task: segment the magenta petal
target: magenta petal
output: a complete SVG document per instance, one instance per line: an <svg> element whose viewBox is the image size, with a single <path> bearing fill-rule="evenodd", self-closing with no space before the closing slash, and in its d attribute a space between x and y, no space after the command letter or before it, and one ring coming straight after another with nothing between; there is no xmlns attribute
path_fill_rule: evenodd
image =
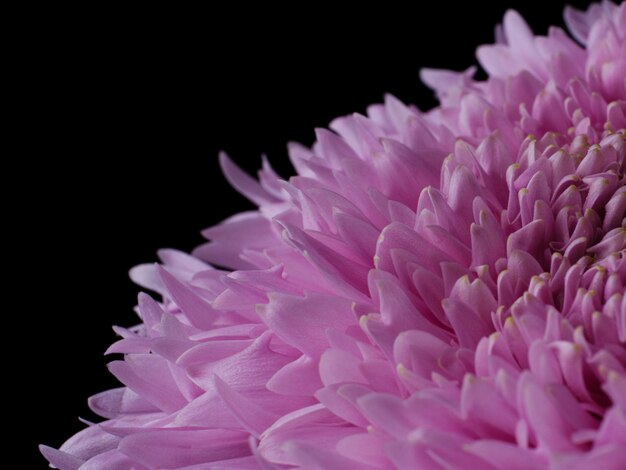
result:
<svg viewBox="0 0 626 470"><path fill-rule="evenodd" d="M370 433L362 433L348 436L342 439L337 445L337 449L340 454L347 456L361 464L369 465L373 468L385 468L390 464L385 456L384 447L384 440L379 436L375 436Z"/></svg>
<svg viewBox="0 0 626 470"><path fill-rule="evenodd" d="M303 354L297 359L281 368L271 377L267 383L267 388L276 393L284 395L299 396L311 396L318 390L323 387L319 374L317 361Z"/></svg>
<svg viewBox="0 0 626 470"><path fill-rule="evenodd" d="M274 246L277 240L277 236L267 219L256 213L246 212L234 216L215 226L203 231L203 236L212 241L198 247L193 251L193 255L201 259L218 265L241 269L252 268L252 264L242 259L241 247L244 246L248 249L259 250Z"/></svg>
<svg viewBox="0 0 626 470"><path fill-rule="evenodd" d="M285 446L285 450L293 456L293 463L298 464L300 468L305 468L313 470L325 470L333 468L351 470L373 470L376 468L361 462L350 459L338 453L296 442L288 442Z"/></svg>
<svg viewBox="0 0 626 470"><path fill-rule="evenodd" d="M120 444L120 450L125 454L144 465L150 468L158 467L173 468L188 466L194 464L221 460L243 456L250 454L246 433L238 431L191 429L161 429L132 435L124 438Z"/></svg>
<svg viewBox="0 0 626 470"><path fill-rule="evenodd" d="M159 274L168 292L172 299L185 314L191 324L201 329L205 329L211 326L215 320L217 315L209 304L185 285L175 278L163 268L157 267Z"/></svg>
<svg viewBox="0 0 626 470"><path fill-rule="evenodd" d="M275 294L271 294L269 303L265 305L260 305L256 308L262 319L281 339L312 357L318 357L328 346L328 341L325 334L327 328L334 327L341 330L354 322L354 316L351 309L351 304L346 300L336 297L311 293L303 297ZM293 315L292 311L299 311L299 315Z"/></svg>
<svg viewBox="0 0 626 470"><path fill-rule="evenodd" d="M394 396L386 394L371 394L358 399L358 403L365 415L375 428L377 427L397 439L405 439L415 426L406 413L402 400Z"/></svg>
<svg viewBox="0 0 626 470"><path fill-rule="evenodd" d="M78 470L80 466L85 462L78 458L66 453L50 447L42 445L40 445L39 450L48 461L57 468L64 470Z"/></svg>
<svg viewBox="0 0 626 470"><path fill-rule="evenodd" d="M166 363L159 358L152 355L134 355L132 361L115 361L108 364L109 369L118 379L132 390L160 409L166 412L172 412L187 403L185 399L176 385Z"/></svg>
<svg viewBox="0 0 626 470"><path fill-rule="evenodd" d="M482 337L488 336L493 331L488 322L474 311L471 307L461 302L451 299L444 299L442 302L443 307L457 335L460 346L474 349Z"/></svg>
<svg viewBox="0 0 626 470"><path fill-rule="evenodd" d="M216 375L215 380L216 389L219 395L242 425L243 428L247 430L254 436L258 438L262 432L270 426L279 416L265 410L254 403L248 398L243 396L232 389Z"/></svg>
<svg viewBox="0 0 626 470"><path fill-rule="evenodd" d="M500 437L513 436L517 418L514 407L506 401L505 397L499 395L496 389L481 379L468 374L465 378L461 394L460 409L463 416L467 419L474 420L476 431L480 432L483 428L486 435L497 435L501 432Z"/></svg>
<svg viewBox="0 0 626 470"><path fill-rule="evenodd" d="M525 470L545 468L547 461L542 455L535 451L524 449L512 444L494 440L479 440L467 445L466 449L470 452L480 457L485 461L491 464L496 468L507 468L513 470Z"/></svg>
<svg viewBox="0 0 626 470"><path fill-rule="evenodd" d="M253 178L246 174L235 165L223 151L219 157L220 165L224 174L233 187L234 187L253 202L259 205L266 203L278 202L271 194L267 193L261 185Z"/></svg>
<svg viewBox="0 0 626 470"><path fill-rule="evenodd" d="M626 449L620 445L607 445L594 450L590 452L582 457L578 456L573 456L569 458L562 459L559 465L554 467L559 470L585 470L590 468L594 468L612 470L620 470L626 463Z"/></svg>
<svg viewBox="0 0 626 470"><path fill-rule="evenodd" d="M89 398L89 407L97 414L106 418L114 418L123 415L141 414L157 412L158 408L128 388L118 388L102 392Z"/></svg>
<svg viewBox="0 0 626 470"><path fill-rule="evenodd" d="M558 385L550 385L546 390L529 378L520 384L521 399L528 422L537 435L540 445L545 447L551 451L569 451L576 450L571 438L575 430L584 429L594 426L594 420L582 410L575 406L575 401L566 389Z"/></svg>
<svg viewBox="0 0 626 470"><path fill-rule="evenodd" d="M140 464L118 450L114 449L100 454L86 462L80 468L80 470L94 470L109 469L109 468L118 470L146 470L149 468Z"/></svg>
<svg viewBox="0 0 626 470"><path fill-rule="evenodd" d="M309 422L305 422L302 426L293 427L289 426L285 427L278 427L265 434L259 446L260 455L266 459L281 465L299 465L301 456L295 455L289 450L291 445L302 443L314 446L318 449L323 450L322 454L327 454L328 450L333 448L345 437L358 433L356 429L349 427L326 425L321 423Z"/></svg>

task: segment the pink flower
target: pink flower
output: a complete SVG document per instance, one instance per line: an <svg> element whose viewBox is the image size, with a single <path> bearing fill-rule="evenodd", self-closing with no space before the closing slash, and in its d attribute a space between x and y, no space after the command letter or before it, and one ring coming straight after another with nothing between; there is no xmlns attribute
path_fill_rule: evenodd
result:
<svg viewBox="0 0 626 470"><path fill-rule="evenodd" d="M239 214L203 233L210 241L189 255L167 249L159 253L162 264L139 266L130 273L135 282L163 296L161 303L142 293L139 298L140 327L116 330L122 338L108 350L125 353L125 360L111 362L110 371L126 386L91 397L91 408L106 419L71 438L59 450L41 447L48 461L63 469L353 469L556 469L626 469L626 53L626 6L604 2L581 12L569 9L564 13L571 32L583 47L554 27L545 38L534 36L517 12L507 12L496 44L478 48L478 57L490 79L474 82L472 69L462 73L424 69L422 79L437 92L442 106L425 113L389 97L362 115L339 118L326 130L319 130L312 150L294 144L289 151L298 175L282 182L265 160L257 182L220 156L228 180L259 207L258 211Z"/></svg>

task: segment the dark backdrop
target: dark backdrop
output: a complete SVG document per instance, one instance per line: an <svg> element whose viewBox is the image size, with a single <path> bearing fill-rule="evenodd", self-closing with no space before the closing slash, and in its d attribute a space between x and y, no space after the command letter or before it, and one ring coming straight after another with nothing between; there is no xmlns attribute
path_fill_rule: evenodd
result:
<svg viewBox="0 0 626 470"><path fill-rule="evenodd" d="M561 24L562 2L501 2L502 6L486 8L470 1L461 6L430 1L418 14L385 3L373 10L364 6L348 15L327 7L310 5L291 11L250 10L242 4L228 14L216 11L146 10L38 12L36 20L45 26L49 14L65 19L43 27L26 60L33 73L24 77L30 101L24 103L28 133L20 153L21 172L16 175L21 187L9 202L30 194L32 202L21 201L18 207L21 218L16 230L21 246L20 286L26 290L15 316L20 325L8 334L26 337L31 356L12 350L25 386L13 392L28 401L19 420L27 422L27 468L44 468L43 459L34 451L37 442L55 446L83 427L77 417L93 418L86 405L86 397L117 384L105 367L104 351L115 338L110 325L132 325L137 321L132 311L138 290L127 277L127 270L137 263L154 261L158 247L176 247L187 251L202 241L197 232L250 205L224 182L217 165L217 152L224 148L238 164L252 174L259 166L261 153L266 152L277 170L286 177L292 171L287 159L285 142L294 140L311 145L314 127L325 126L334 116L360 111L389 92L424 109L435 104L432 93L418 82L418 71L422 66L464 69L474 63L474 47L493 40L493 28L509 5L516 8L529 20L535 32L545 33L549 24ZM574 1L580 8L588 3Z"/></svg>

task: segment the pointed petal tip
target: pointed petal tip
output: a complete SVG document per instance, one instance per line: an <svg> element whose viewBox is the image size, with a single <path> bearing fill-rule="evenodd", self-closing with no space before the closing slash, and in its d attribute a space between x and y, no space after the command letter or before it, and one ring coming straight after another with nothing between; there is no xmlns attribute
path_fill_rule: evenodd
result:
<svg viewBox="0 0 626 470"><path fill-rule="evenodd" d="M85 462L71 455L54 448L44 445L39 445L38 448L41 453L50 464L50 468L58 468L64 470L77 470Z"/></svg>

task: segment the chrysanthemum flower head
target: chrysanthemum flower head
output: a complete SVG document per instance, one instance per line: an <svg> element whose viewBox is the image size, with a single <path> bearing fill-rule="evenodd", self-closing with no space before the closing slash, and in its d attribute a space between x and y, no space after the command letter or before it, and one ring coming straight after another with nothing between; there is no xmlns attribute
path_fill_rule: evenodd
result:
<svg viewBox="0 0 626 470"><path fill-rule="evenodd" d="M224 154L220 158L226 178L260 209L239 214L204 232L208 242L189 255L171 250L160 251L161 264L135 267L130 277L157 296L139 295L140 327L116 330L122 338L108 352L125 353L124 360L111 362L110 370L125 386L90 398L91 408L107 420L84 429L58 449L41 449L50 462L63 469L391 469L626 469L626 6L605 1L582 12L567 8L565 18L575 41L559 28L551 28L547 36L534 36L517 12L507 12L495 45L479 47L477 56L490 77L485 81L473 81L473 68L463 73L424 69L421 79L435 90L442 105L425 113L390 96L363 115L341 117L319 131L313 148L292 144L289 154L298 174L284 182L265 160L257 181L240 171Z"/></svg>

